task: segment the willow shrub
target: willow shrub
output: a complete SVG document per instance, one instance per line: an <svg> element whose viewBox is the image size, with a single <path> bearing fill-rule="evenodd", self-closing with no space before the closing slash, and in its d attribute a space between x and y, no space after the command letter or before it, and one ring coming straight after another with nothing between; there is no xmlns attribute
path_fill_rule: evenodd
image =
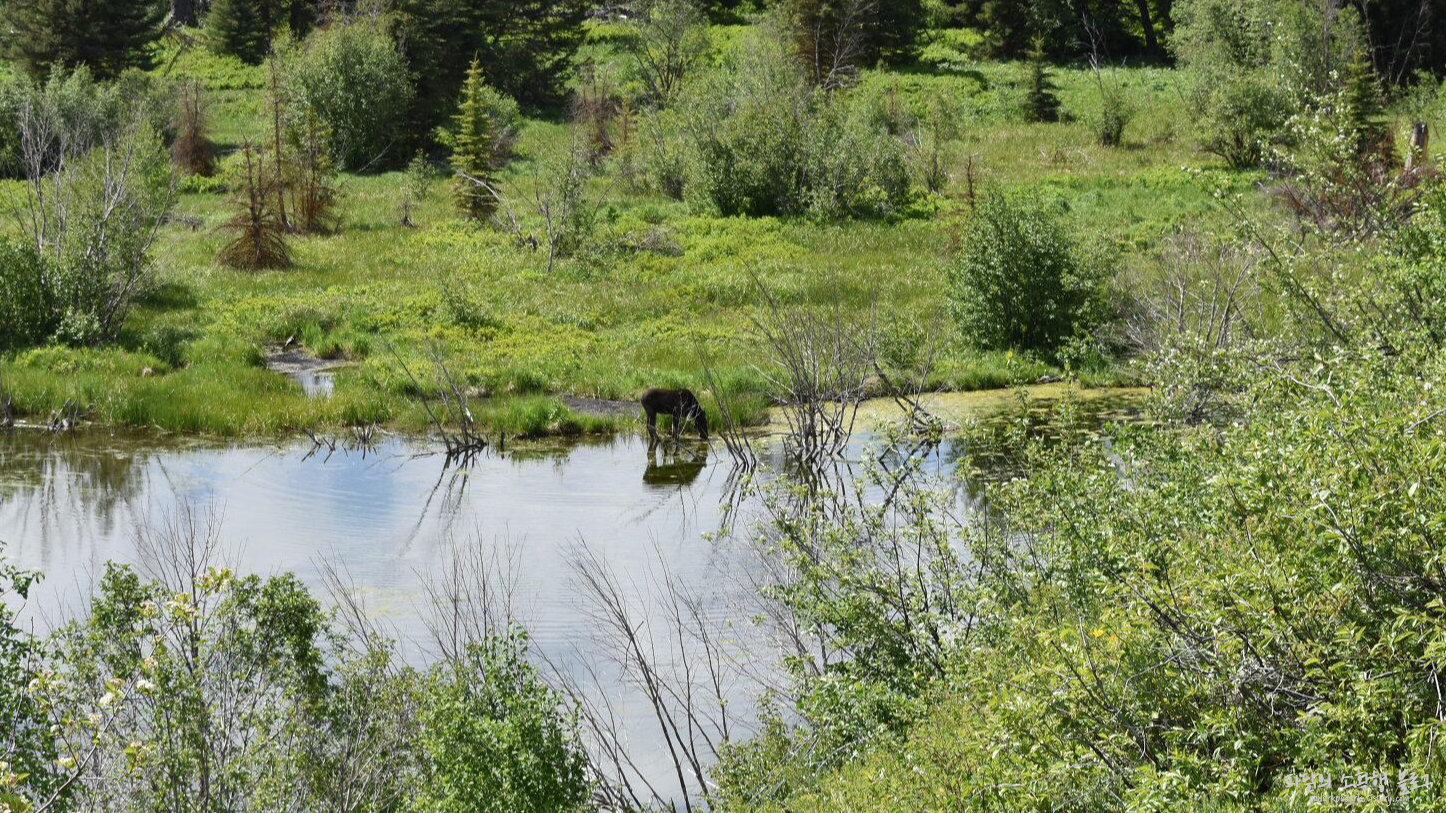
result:
<svg viewBox="0 0 1446 813"><path fill-rule="evenodd" d="M671 114L660 122L675 121L674 127L661 138L651 137L643 159L659 191L672 192L680 186L684 196L697 206L727 216L808 215L821 218L880 216L895 212L906 204L912 192L904 143L847 92L828 93L813 87L775 39L762 35L746 46L733 66L714 71L692 84L680 101L676 120Z"/></svg>
<svg viewBox="0 0 1446 813"><path fill-rule="evenodd" d="M354 171L380 166L401 156L397 149L406 141L404 123L413 92L405 62L390 35L381 26L363 21L328 26L313 33L301 46L289 65L287 81L288 102L300 109L310 108L330 130L336 159L343 168Z"/></svg>
<svg viewBox="0 0 1446 813"><path fill-rule="evenodd" d="M963 338L981 349L1012 349L1054 354L1071 340L1086 336L1107 319L1109 312L1107 286L1115 270L1111 256L1085 246L1067 229L1062 214L1053 205L1038 196L996 193L983 197L965 225L959 254L949 270L951 309Z"/></svg>
<svg viewBox="0 0 1446 813"><path fill-rule="evenodd" d="M967 524L939 517L922 527L953 524L943 556L908 569L903 591L877 590L900 526L889 523L860 535L851 523L808 533L824 553L786 590L796 619L825 621L842 654L816 678L801 669L802 725L789 731L779 723L726 759L720 795L727 810L852 811L1194 810L1271 811L1315 809L1301 775L1381 778L1363 809L1435 811L1446 809L1438 790L1446 780L1440 686L1446 636L1440 539L1446 531L1446 491L1432 486L1446 476L1445 358L1418 345L1395 356L1338 352L1257 376L1249 391L1251 408L1229 427L1114 429L1109 444L1026 444L1027 475L985 487L989 519ZM902 728L869 710L881 707L910 711ZM834 720L844 720L855 739L839 743ZM910 485L895 504L924 505ZM840 769L817 765L821 754L848 763ZM833 538L848 559L828 554Z"/></svg>

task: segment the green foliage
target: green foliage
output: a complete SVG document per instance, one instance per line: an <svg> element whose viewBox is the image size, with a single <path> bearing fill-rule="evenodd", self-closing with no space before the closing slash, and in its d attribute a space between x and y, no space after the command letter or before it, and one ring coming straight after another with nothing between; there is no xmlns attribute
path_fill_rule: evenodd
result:
<svg viewBox="0 0 1446 813"><path fill-rule="evenodd" d="M45 342L55 335L60 323L61 309L57 303L53 272L47 259L35 251L34 247L14 240L2 240L0 244L0 349L13 349L34 346Z"/></svg>
<svg viewBox="0 0 1446 813"><path fill-rule="evenodd" d="M584 23L589 6L588 0L403 0L398 5L399 18L396 36L405 46L407 64L418 88L409 128L416 137L430 134L453 113L468 66L474 58L480 62L484 76L502 93L527 105L554 105L565 96L565 81L575 54L584 39Z"/></svg>
<svg viewBox="0 0 1446 813"><path fill-rule="evenodd" d="M811 216L823 218L883 216L900 211L911 195L911 175L903 141L873 123L857 105L835 102L815 113L808 132L803 170L806 180L805 209Z"/></svg>
<svg viewBox="0 0 1446 813"><path fill-rule="evenodd" d="M928 22L927 4L922 0L897 0L887 3L875 3L868 0L785 0L777 5L777 11L786 30L794 55L814 84L833 87L844 83L861 68L881 60L895 64L909 61L916 55L918 42Z"/></svg>
<svg viewBox="0 0 1446 813"><path fill-rule="evenodd" d="M251 65L258 65L273 48L273 35L283 30L296 39L306 36L315 24L320 5L316 0L211 0L204 21L206 42L214 54L234 56Z"/></svg>
<svg viewBox="0 0 1446 813"><path fill-rule="evenodd" d="M149 68L151 63L151 46L159 38L168 5L161 0L8 0L3 7L5 23L0 28L0 46L6 55L35 77L45 76L54 70L87 67L99 78L114 78L128 68Z"/></svg>
<svg viewBox="0 0 1446 813"><path fill-rule="evenodd" d="M804 77L774 44L766 40L755 40L728 70L713 72L692 88L683 103L683 126L690 153L685 195L726 215L744 214L754 216L799 212L804 206L802 173L806 154L806 125L814 102Z"/></svg>
<svg viewBox="0 0 1446 813"><path fill-rule="evenodd" d="M584 811L591 788L575 717L527 660L523 633L473 641L462 650L440 657L424 675L401 663L389 642L367 633L353 637L333 625L316 600L294 576L243 576L214 563L223 555L209 519L188 512L144 532L139 542L149 577L123 565L107 564L85 618L64 624L42 641L18 632L11 609L23 600L35 576L0 566L6 604L0 604L0 713L7 722L0 739L6 758L0 766L0 801L21 812L56 796L67 809L131 809L171 813L325 808L343 799L355 810L474 811Z"/></svg>
<svg viewBox="0 0 1446 813"><path fill-rule="evenodd" d="M451 133L451 165L456 176L454 180L455 196L459 210L470 219L484 221L490 217L497 205L494 172L497 168L499 122L495 116L498 94L486 85L479 62L474 60L469 68Z"/></svg>
<svg viewBox="0 0 1446 813"><path fill-rule="evenodd" d="M1322 6L1265 0L1238 3L1221 0L1182 0L1176 7L1177 31L1170 44L1182 63L1196 75L1195 106L1203 112L1202 145L1236 168L1258 166L1269 154L1271 145L1281 140L1285 121L1317 105L1319 99L1334 92L1364 40L1353 10L1347 7L1337 15Z"/></svg>
<svg viewBox="0 0 1446 813"><path fill-rule="evenodd" d="M1269 148L1280 140L1291 108L1289 97L1280 87L1260 72L1232 72L1218 75L1217 84L1206 97L1201 124L1204 130L1203 147L1223 159L1233 168L1242 169L1258 166L1269 153Z"/></svg>
<svg viewBox="0 0 1446 813"><path fill-rule="evenodd" d="M1105 291L1113 269L1108 260L1080 246L1048 203L1036 197L994 193L984 197L967 221L961 239L962 250L949 270L952 312L963 336L974 345L988 349L1017 349L1052 354L1072 338L1085 335L1100 325L1107 315Z"/></svg>
<svg viewBox="0 0 1446 813"><path fill-rule="evenodd" d="M251 65L257 65L262 62L270 48L270 29L266 26L257 3L253 0L212 0L205 18L205 35L208 48L219 54L234 56Z"/></svg>
<svg viewBox="0 0 1446 813"><path fill-rule="evenodd" d="M686 143L684 194L693 202L724 215L770 215L810 213L820 217L879 215L895 212L905 204L911 191L908 165L902 142L891 134L867 103L857 104L849 97L815 91L780 51L776 43L766 36L752 43L733 67L715 72L690 90L681 107L681 125ZM675 183L668 149L654 150L657 184L664 189Z"/></svg>
<svg viewBox="0 0 1446 813"><path fill-rule="evenodd" d="M406 65L390 35L378 24L365 21L339 23L316 31L303 43L291 63L286 78L288 103L294 107L311 110L330 131L336 160L341 167L354 171L373 168L393 160L400 154L398 140L413 93Z"/></svg>
<svg viewBox="0 0 1446 813"><path fill-rule="evenodd" d="M54 330L46 339L76 345L95 344L115 339L136 299L151 285L151 245L172 201L170 164L154 132L142 123L131 123L124 132L87 151L68 155L64 151L76 145L60 140L54 142L57 164L27 203L26 222L32 247L44 260L37 266L21 252L9 252L7 259L19 292L27 292L28 304L49 309L29 313L25 335L32 342L44 328ZM17 331L11 341L25 340Z"/></svg>
<svg viewBox="0 0 1446 813"><path fill-rule="evenodd" d="M416 225L414 214L416 210L427 197L432 185L437 179L437 172L422 152L418 151L407 165L402 182L400 208L400 221L402 225L410 227Z"/></svg>
<svg viewBox="0 0 1446 813"><path fill-rule="evenodd" d="M1345 124L1350 136L1356 158L1361 162L1392 160L1390 134L1381 91L1374 68L1364 52L1358 50L1348 65L1344 79L1342 100L1345 106Z"/></svg>
<svg viewBox="0 0 1446 813"><path fill-rule="evenodd" d="M1056 94L1057 88L1051 77L1049 67L1044 57L1042 41L1037 41L1035 48L1031 51L1028 64L1029 78L1024 104L1025 120L1031 122L1056 122L1059 118L1060 102Z"/></svg>
<svg viewBox="0 0 1446 813"><path fill-rule="evenodd" d="M982 49L987 56L1004 59L1024 58L1039 40L1050 58L1074 59L1088 56L1094 48L1116 56L1144 55L1158 57L1171 21L1172 0L1141 0L1137 2L1110 0L963 0L957 4L956 18L983 34Z"/></svg>
<svg viewBox="0 0 1446 813"><path fill-rule="evenodd" d="M321 651L324 619L320 608L294 576L238 577L226 568L203 565L208 541L188 516L170 529L146 538L166 578L149 582L125 566L107 565L86 620L69 624L55 634L56 667L35 692L58 725L52 730L65 760L61 768L79 775L74 792L94 800L120 798L148 810L177 810L175 798L193 799L198 810L235 810L262 804L292 722L327 688ZM115 765L110 771L93 771L88 760Z"/></svg>
<svg viewBox="0 0 1446 813"><path fill-rule="evenodd" d="M278 200L283 193L279 186L278 172L267 164L267 155L247 141L230 168L228 183L231 193L232 214L222 226L233 235L217 254L217 261L222 265L245 270L263 270L285 268L291 264L291 252L287 225L281 217Z"/></svg>
<svg viewBox="0 0 1446 813"><path fill-rule="evenodd" d="M583 810L589 796L587 760L579 742L576 720L561 708L561 698L547 686L525 657L526 637L516 631L509 636L469 645L463 653L434 667L424 682L418 712L423 784L411 807L419 813L565 813Z"/></svg>
<svg viewBox="0 0 1446 813"><path fill-rule="evenodd" d="M283 168L285 187L290 193L287 224L301 233L328 234L339 229L338 198L331 132L312 108L305 108L286 127Z"/></svg>
<svg viewBox="0 0 1446 813"><path fill-rule="evenodd" d="M46 721L43 709L27 689L39 666L42 642L18 628L14 609L23 605L39 575L0 563L0 628L0 719L6 722L0 732L0 753L5 756L0 762L0 806L8 805L18 813L24 813L28 804L16 791L22 786L47 794L55 790L55 750L46 731Z"/></svg>
<svg viewBox="0 0 1446 813"><path fill-rule="evenodd" d="M1119 146L1123 143L1124 131L1135 112L1127 98L1118 89L1106 87L1101 89L1096 108L1091 113L1091 124L1096 142L1102 146L1110 147Z"/></svg>
<svg viewBox="0 0 1446 813"><path fill-rule="evenodd" d="M651 0L644 8L626 45L633 62L634 70L645 88L649 99L656 106L666 106L682 88L685 80L705 57L710 47L705 17L701 6L694 0Z"/></svg>
<svg viewBox="0 0 1446 813"><path fill-rule="evenodd" d="M18 177L49 170L62 160L62 153L80 154L107 139L118 138L126 126L134 124L139 117L161 133L168 125L173 102L167 85L137 72L127 72L119 82L98 82L89 67L82 66L70 71L57 67L42 81L19 74L0 81L0 172ZM27 118L33 145L28 158L22 147L22 113Z"/></svg>

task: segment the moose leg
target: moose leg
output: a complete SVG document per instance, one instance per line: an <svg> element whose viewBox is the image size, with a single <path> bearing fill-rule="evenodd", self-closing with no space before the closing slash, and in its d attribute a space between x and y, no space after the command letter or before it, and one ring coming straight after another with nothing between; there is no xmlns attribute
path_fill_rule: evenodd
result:
<svg viewBox="0 0 1446 813"><path fill-rule="evenodd" d="M648 431L650 443L650 447L658 442L658 435L656 429L655 422L657 413L656 410L650 407L645 407L645 423Z"/></svg>
<svg viewBox="0 0 1446 813"><path fill-rule="evenodd" d="M671 428L672 438L675 444L679 441L684 411L680 408L675 408L672 415L672 426Z"/></svg>

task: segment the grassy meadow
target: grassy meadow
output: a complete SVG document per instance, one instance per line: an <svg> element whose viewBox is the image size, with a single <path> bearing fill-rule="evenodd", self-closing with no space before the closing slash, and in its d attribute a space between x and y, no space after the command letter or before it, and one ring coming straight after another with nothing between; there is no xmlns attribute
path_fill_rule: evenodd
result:
<svg viewBox="0 0 1446 813"><path fill-rule="evenodd" d="M874 308L882 346L916 346L927 336L941 348L930 384L945 391L1007 387L1065 371L1017 353L975 351L952 336L944 273L973 189L1029 187L1064 203L1078 232L1116 247L1126 268L1143 267L1160 238L1183 224L1230 223L1214 196L1220 188L1246 193L1259 178L1230 171L1197 147L1181 71L1153 67L1109 69L1102 79L1121 88L1134 112L1120 147L1099 147L1088 124L1099 95L1096 76L1086 69L1056 69L1064 122L1023 124L1024 64L973 61L967 32L937 32L919 64L906 69L866 71L852 93L883 93L911 106L946 97L958 112L961 137L947 148L950 182L943 194L921 194L896 218L858 221L720 217L642 189L619 159L609 159L589 184L600 215L588 246L547 273L545 252L524 246L504 230L467 223L455 214L446 178L433 182L410 227L401 225L402 172L342 175L339 232L293 239L293 268L258 273L225 269L214 258L228 236L218 229L230 212L222 179L182 178L174 214L154 250L159 283L130 315L117 346L98 349L41 348L0 360L0 375L22 414L41 417L68 402L82 406L96 422L235 436L375 422L413 430L425 422L408 367L425 391L433 386L435 350L475 396L483 422L515 435L578 433L618 429L618 420L571 414L557 395L631 399L649 385L705 388L705 365L743 415L760 418L768 390L752 322L763 306L759 285L784 304L841 304L860 321ZM265 70L197 48L167 48L155 72L200 81L207 91L210 132L225 154L249 139L265 139ZM525 200L542 160L569 146L574 128L558 115L527 118L514 159L500 177L503 195ZM307 398L296 383L263 368L263 350L290 337L321 358L339 361L333 398ZM1132 381L1127 365L1101 361L1075 370L1087 385ZM597 25L585 53L597 62L615 59L606 25ZM738 27L719 26L712 33L723 48L740 36Z"/></svg>

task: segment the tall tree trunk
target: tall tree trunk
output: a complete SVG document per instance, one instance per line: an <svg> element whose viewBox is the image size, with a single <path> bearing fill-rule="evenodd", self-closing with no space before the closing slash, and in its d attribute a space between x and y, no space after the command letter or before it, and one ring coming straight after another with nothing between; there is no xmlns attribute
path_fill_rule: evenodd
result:
<svg viewBox="0 0 1446 813"><path fill-rule="evenodd" d="M171 0L170 4L172 19L177 24L188 26L195 26L197 22L196 5L194 0Z"/></svg>
<svg viewBox="0 0 1446 813"><path fill-rule="evenodd" d="M1159 55L1159 43L1150 5L1151 0L1136 0L1136 4L1139 11L1140 22L1144 35L1146 51L1152 55Z"/></svg>

